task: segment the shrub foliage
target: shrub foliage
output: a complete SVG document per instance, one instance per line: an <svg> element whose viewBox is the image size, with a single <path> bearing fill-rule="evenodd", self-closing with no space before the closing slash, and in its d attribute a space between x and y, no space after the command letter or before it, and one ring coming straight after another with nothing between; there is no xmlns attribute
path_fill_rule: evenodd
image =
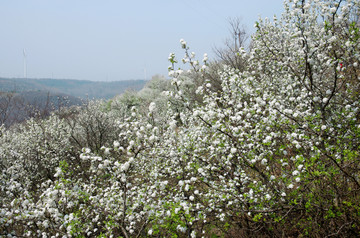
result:
<svg viewBox="0 0 360 238"><path fill-rule="evenodd" d="M39 237L283 237L355 237L360 235L360 96L360 37L359 26L360 0L289 0L284 2L284 12L280 18L259 20L255 25L257 30L252 37L251 51L239 50L236 56L245 67L235 69L225 64L209 63L206 54L201 62L191 53L185 41L181 39L181 45L185 52L182 62L190 66L188 72L177 68L177 62L174 54L169 55L171 83L159 76L138 93L129 92L108 102L91 102L87 107L69 109L43 120L32 120L8 130L0 130L0 167L2 171L0 183L0 235Z"/></svg>

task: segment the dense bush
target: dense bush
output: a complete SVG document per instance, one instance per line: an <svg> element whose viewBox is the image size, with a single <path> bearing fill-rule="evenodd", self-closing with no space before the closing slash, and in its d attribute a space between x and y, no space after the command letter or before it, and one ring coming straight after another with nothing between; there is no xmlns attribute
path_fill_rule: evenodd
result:
<svg viewBox="0 0 360 238"><path fill-rule="evenodd" d="M261 20L256 23L257 32L252 36L252 49L248 52L240 50L237 56L246 66L245 70L234 69L226 65L209 64L205 55L203 65L191 54L185 40L180 41L187 55L182 61L191 67L190 73L177 69L175 55L169 55L171 84L160 78L156 84L150 84L140 93L128 93L107 103L95 103L74 113L66 113L41 121L31 121L16 130L1 131L1 160L0 235L58 237L305 237L324 237L328 236L355 237L360 235L360 118L359 114L360 58L359 22L360 0L337 1L323 0L304 1L290 0L285 3L285 9L281 19Z"/></svg>

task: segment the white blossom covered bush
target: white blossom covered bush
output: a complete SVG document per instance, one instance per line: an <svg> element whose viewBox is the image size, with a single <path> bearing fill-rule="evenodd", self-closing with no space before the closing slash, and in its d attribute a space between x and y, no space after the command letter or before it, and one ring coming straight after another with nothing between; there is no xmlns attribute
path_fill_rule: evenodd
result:
<svg viewBox="0 0 360 238"><path fill-rule="evenodd" d="M359 222L359 193L359 83L359 1L291 1L285 4L285 12L281 20L263 21L256 24L257 32L253 37L253 51L239 53L249 60L249 71L240 72L226 67L221 74L222 88L214 92L210 81L198 88L198 93L203 96L204 102L196 108L183 113L183 128L178 128L176 143L172 146L174 150L166 154L174 156L175 161L171 158L169 163L176 164L172 172L164 174L164 178L177 176L180 194L186 202L195 198L190 189L201 193L200 203L197 207L201 216L193 216L194 221L207 222L199 217L211 217L210 228L217 220L224 221L218 229L239 230L245 236L251 236L255 230L273 237L284 232L284 223L289 225L288 234L330 234L337 235L344 229L348 231L348 235L355 235ZM188 101L180 89L181 77L175 77L173 82L179 89L172 96L183 99L186 106ZM197 71L202 69L189 56L182 61L189 62ZM191 232L195 224L184 216L187 231ZM185 184L192 184L197 181L198 186L188 186L189 190L182 191ZM187 49L186 42L181 41L183 48ZM191 211L197 210L188 205Z"/></svg>
<svg viewBox="0 0 360 238"><path fill-rule="evenodd" d="M146 98L140 99L147 105L127 105L123 102L137 102L138 97L124 98L110 102L106 108L96 105L80 117L84 125L71 123L73 119L52 117L24 133L1 131L1 207L0 234L35 237L245 237L324 237L328 236L355 237L360 235L360 162L360 87L360 41L359 24L360 0L290 0L285 2L283 15L279 18L260 20L255 24L257 31L252 37L252 48L248 53L240 48L238 56L247 67L242 72L225 65L215 74L216 80L208 76L213 69L205 54L203 66L190 51L184 39L180 43L185 52L184 64L189 64L189 73L177 68L175 55L171 54L169 72L172 84L158 101L148 102ZM99 142L102 137L96 136L95 145L85 139L88 133L98 135L100 128L106 128L104 136L115 131L117 135ZM73 151L73 141L83 135L87 146L77 153ZM48 133L57 138L44 143ZM36 140L39 133L41 140Z"/></svg>
<svg viewBox="0 0 360 238"><path fill-rule="evenodd" d="M69 128L70 132L70 139L72 144L79 150L83 148L89 148L93 151L99 151L102 146L109 146L117 138L120 131L116 122L123 119L125 113L114 110L105 102L100 100L98 101L90 101L81 107L72 107L64 110L59 113L59 117L63 119Z"/></svg>
<svg viewBox="0 0 360 238"><path fill-rule="evenodd" d="M11 232L18 233L19 231L26 232L26 227L38 220L35 210L36 204L40 196L43 189L47 189L49 183L55 181L55 174L60 161L73 161L72 146L69 140L69 133L64 122L55 116L50 116L47 120L38 120L32 119L17 128L3 132L0 138L1 144L0 150L1 162L0 162L2 171L1 176L0 204L1 204L0 212L1 216L0 222L3 232Z"/></svg>

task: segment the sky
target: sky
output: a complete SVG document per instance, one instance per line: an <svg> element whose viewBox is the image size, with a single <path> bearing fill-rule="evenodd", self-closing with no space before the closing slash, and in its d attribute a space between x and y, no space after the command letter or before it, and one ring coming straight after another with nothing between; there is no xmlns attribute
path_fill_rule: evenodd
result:
<svg viewBox="0 0 360 238"><path fill-rule="evenodd" d="M24 77L24 50L26 57L26 78L43 78L76 79L99 81L111 81L135 79L149 79L156 74L167 75L169 53L175 52L179 60L185 55L178 40L185 39L191 51L195 52L198 58L202 59L203 53L208 53L210 60L215 58L214 47L221 48L224 44L225 40L230 37L229 24L229 18L241 18L244 26L249 33L254 33L254 23L260 18L279 16L283 8L283 0L148 0L135 0L129 1L115 0L0 0L0 77Z"/></svg>

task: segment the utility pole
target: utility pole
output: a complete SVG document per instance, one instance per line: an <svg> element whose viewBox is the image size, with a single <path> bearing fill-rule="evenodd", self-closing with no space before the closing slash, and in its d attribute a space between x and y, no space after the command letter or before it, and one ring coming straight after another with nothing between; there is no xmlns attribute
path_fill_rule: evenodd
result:
<svg viewBox="0 0 360 238"><path fill-rule="evenodd" d="M26 59L26 52L24 47L23 52L23 62L24 66L23 64L24 70L23 68L24 72L24 77L26 80L27 76L27 67L26 62L27 64Z"/></svg>

